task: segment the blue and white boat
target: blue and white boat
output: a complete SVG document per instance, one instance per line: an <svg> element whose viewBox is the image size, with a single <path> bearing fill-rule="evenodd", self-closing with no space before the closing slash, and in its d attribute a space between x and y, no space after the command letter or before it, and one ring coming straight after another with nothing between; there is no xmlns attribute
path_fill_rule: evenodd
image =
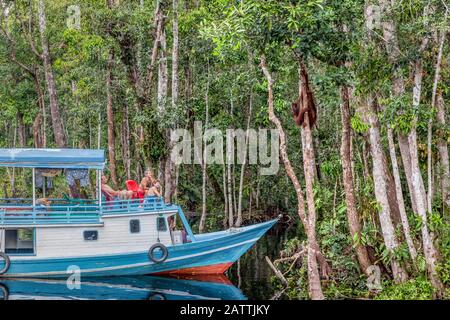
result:
<svg viewBox="0 0 450 320"><path fill-rule="evenodd" d="M143 275L150 274L222 274L278 221L274 220L263 223L211 233L194 234L180 206L165 203L158 199L119 201L106 201L102 199L101 186L101 177L105 164L104 150L58 149L0 149L0 167L29 168L32 173L32 199L3 199L0 204L0 277L43 278L62 278L79 272L84 277ZM90 201L78 199L53 199L51 206L42 206L39 202L37 196L45 196L45 182L42 191L36 190L36 177L39 172L51 170L96 170L96 199ZM176 220L180 230L176 230L168 221Z"/></svg>

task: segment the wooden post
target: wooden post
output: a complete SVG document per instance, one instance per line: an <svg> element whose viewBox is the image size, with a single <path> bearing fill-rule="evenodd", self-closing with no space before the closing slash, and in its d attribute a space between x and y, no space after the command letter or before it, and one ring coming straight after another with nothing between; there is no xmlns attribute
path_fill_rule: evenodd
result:
<svg viewBox="0 0 450 320"><path fill-rule="evenodd" d="M98 198L99 208L101 212L102 200L101 183L102 174L102 170L97 170L97 186Z"/></svg>
<svg viewBox="0 0 450 320"><path fill-rule="evenodd" d="M43 198L46 198L46 189L47 179L44 175L43 177Z"/></svg>
<svg viewBox="0 0 450 320"><path fill-rule="evenodd" d="M36 177L35 168L32 168L32 183L33 203L33 211L34 211L36 204L36 192L35 188L36 182Z"/></svg>
<svg viewBox="0 0 450 320"><path fill-rule="evenodd" d="M4 235L5 233L5 229L0 229L0 252L5 252L5 240L6 240Z"/></svg>

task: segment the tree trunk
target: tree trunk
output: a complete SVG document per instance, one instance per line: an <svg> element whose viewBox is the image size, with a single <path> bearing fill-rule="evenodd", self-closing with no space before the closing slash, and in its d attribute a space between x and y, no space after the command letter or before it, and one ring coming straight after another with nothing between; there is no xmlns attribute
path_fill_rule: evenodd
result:
<svg viewBox="0 0 450 320"><path fill-rule="evenodd" d="M36 69L35 75L33 78L38 98L39 111L37 116L35 120L34 126L37 126L34 128L35 138L34 136L35 144L35 148L45 148L47 144L46 133L46 110L44 93L42 90L40 81L39 76L39 72L37 68Z"/></svg>
<svg viewBox="0 0 450 320"><path fill-rule="evenodd" d="M428 229L427 220L427 203L425 195L425 190L418 157L417 134L416 130L417 120L417 116L413 120L412 128L408 136L408 140L410 147L410 151L412 174L412 182L414 195L416 200L417 210L422 221L421 228L424 254L430 279L439 296L441 295L443 289L436 268L438 254ZM421 59L420 58L415 62L414 71L413 104L413 108L418 108L421 100L422 76L423 72Z"/></svg>
<svg viewBox="0 0 450 320"><path fill-rule="evenodd" d="M42 148L42 138L41 133L42 115L41 110L39 110L33 123L33 137L34 147L37 148Z"/></svg>
<svg viewBox="0 0 450 320"><path fill-rule="evenodd" d="M446 31L443 30L439 41L439 47L436 65L435 68L435 74L432 95L432 106L437 109L437 117L438 125L442 128L445 128L446 124L446 111L441 89L438 92L438 86L440 78L440 72L442 63L443 49L446 35ZM442 171L441 173L442 195L443 202L450 208L449 197L449 184L450 174L448 150L446 138L443 133L443 129L439 129L438 132L438 148ZM430 120L428 136L428 158L429 156L428 165L428 172L429 180L428 178L429 189L428 194L432 195L431 184L431 134L432 136L431 127L431 120ZM431 211L431 205L432 197L428 196L428 210ZM445 15L445 21L447 20L448 12L447 8Z"/></svg>
<svg viewBox="0 0 450 320"><path fill-rule="evenodd" d="M249 132L253 106L253 86L250 90L249 106L247 124L247 130L245 140L245 147L244 160L241 166L240 179L239 185L238 204L237 217L236 224L235 222L236 227L240 227L242 223L242 206L243 188L245 172L245 170L247 159L247 153L249 142Z"/></svg>
<svg viewBox="0 0 450 320"><path fill-rule="evenodd" d="M232 193L232 176L231 163L227 163L227 182L228 202L228 211L229 209L228 216L228 224L230 228L234 225L234 213L233 209L234 209Z"/></svg>
<svg viewBox="0 0 450 320"><path fill-rule="evenodd" d="M177 112L179 91L178 63L179 49L178 21L178 0L173 0L173 35L172 58L172 112ZM167 158L165 179L166 181L165 198L166 202L170 203L176 188L175 179L175 166L170 155ZM166 135L167 143L169 151L171 151L173 147L170 137L170 130L169 128ZM171 129L175 129L177 123L173 123Z"/></svg>
<svg viewBox="0 0 450 320"><path fill-rule="evenodd" d="M394 22L389 18L382 23L383 38L384 38L386 45L386 50L388 55L388 59L391 64L395 66L393 74L393 92L395 97L402 96L405 92L405 85L402 77L400 68L398 66L398 60L400 55L400 51L396 34L396 28ZM409 192L414 213L417 213L416 199L414 197L414 193L412 189L412 177L410 153L410 148L407 136L399 132L398 137L398 141L401 155ZM391 4L386 0L381 0L380 4L382 8L382 12L389 12Z"/></svg>
<svg viewBox="0 0 450 320"><path fill-rule="evenodd" d="M113 77L112 73L114 61L114 55L111 50L109 54L108 64L106 84L107 96L107 108L108 140L108 145L109 165L110 173L112 182L115 187L118 183L117 180L116 162L115 151L115 138L114 121L113 98Z"/></svg>
<svg viewBox="0 0 450 320"><path fill-rule="evenodd" d="M158 85L157 100L157 104L158 112L159 116L163 116L165 112L168 92L168 71L166 51L167 46L166 43L166 37L165 30L162 30L161 37L161 44L160 57L158 71Z"/></svg>
<svg viewBox="0 0 450 320"><path fill-rule="evenodd" d="M131 161L130 140L130 136L129 113L129 107L127 103L124 108L124 110L122 122L122 154L124 167L127 180L131 180Z"/></svg>
<svg viewBox="0 0 450 320"><path fill-rule="evenodd" d="M442 172L441 176L442 182L442 194L443 200L447 207L450 207L450 176L449 157L447 143L444 133L444 129L440 129L438 135L439 135L438 150L439 150ZM445 128L446 124L446 113L444 100L442 96L442 93L438 93L437 98L437 119L439 124L441 128Z"/></svg>
<svg viewBox="0 0 450 320"><path fill-rule="evenodd" d="M226 166L224 163L223 168L223 186L224 204L224 219L223 223L225 229L226 228L228 227L228 203L227 190L227 186L226 179L227 181L226 172Z"/></svg>
<svg viewBox="0 0 450 320"><path fill-rule="evenodd" d="M199 226L199 231L200 233L204 232L206 221L206 217L207 211L206 213L207 206L206 208L207 198L207 189L206 191L207 183L207 161L206 154L207 156L206 148L207 142L203 134L203 140L202 169L202 211ZM205 113L205 122L204 133L207 129L209 124L209 88L210 84L209 75L209 62L208 67L207 84L205 96L205 104L206 108Z"/></svg>
<svg viewBox="0 0 450 320"><path fill-rule="evenodd" d="M280 154L284 164L286 172L294 186L295 191L297 196L298 208L297 212L304 226L308 240L308 275L309 293L312 300L322 300L324 297L321 286L318 264L317 263L317 255L318 247L316 247L317 242L315 238L315 231L311 230L310 222L312 222L307 216L305 210L305 206L302 189L297 177L292 166L287 153L286 138L282 125L280 121L274 112L273 81L272 77L267 67L266 61L264 56L261 56L261 61L260 65L268 82L268 104L269 120L275 125L279 132L280 138Z"/></svg>
<svg viewBox="0 0 450 320"><path fill-rule="evenodd" d="M23 116L24 116L22 112L18 111L16 114L16 118L18 137L19 147L23 148L24 147L26 146L26 135L24 121Z"/></svg>
<svg viewBox="0 0 450 320"><path fill-rule="evenodd" d="M160 1L157 1L157 7L155 11L155 27L156 31L155 32L153 45L151 53L150 62L147 68L147 73L146 77L147 83L147 87L145 95L147 101L149 101L149 97L151 96L151 91L153 79L153 75L156 64L158 52L158 49L161 43L161 38L164 26L164 22L163 13L160 5ZM142 139L145 137L141 137Z"/></svg>
<svg viewBox="0 0 450 320"><path fill-rule="evenodd" d="M52 122L56 145L60 148L63 148L67 146L67 139L63 127L63 121L60 114L57 96L56 84L54 78L48 42L46 34L46 20L44 0L39 0L38 9L40 35L42 50L42 56L45 72L45 76L49 98Z"/></svg>
<svg viewBox="0 0 450 320"><path fill-rule="evenodd" d="M178 65L179 48L178 15L178 0L173 0L173 37L172 60L172 106L174 109L177 107L179 92L179 88Z"/></svg>
<svg viewBox="0 0 450 320"><path fill-rule="evenodd" d="M436 271L437 253L428 230L427 221L427 202L424 184L420 169L418 153L416 125L417 127L417 116L413 120L412 127L407 137L407 143L403 137L398 138L400 145L404 164L406 163L405 168L405 172L410 165L410 173L406 172L408 180L408 186L410 190L415 213L421 217L422 223L421 229L423 246L427 268L431 281L439 296L442 292L442 285ZM383 24L383 32L384 36L387 41L387 49L388 55L392 63L396 63L399 55L398 43L395 32L395 24L389 20ZM418 109L420 102L423 71L421 58L419 57L414 63L414 67L413 108ZM420 55L426 47L428 42L427 34L422 40L420 51ZM396 86L394 82L394 89L398 95L402 94L404 90L404 86ZM389 10L391 5L387 0L383 0L381 3L385 10ZM402 85L403 83L397 69L393 77ZM427 5L424 10L424 20L426 24L429 7ZM409 148L405 147L408 142Z"/></svg>
<svg viewBox="0 0 450 320"><path fill-rule="evenodd" d="M415 262L417 258L417 252L413 241L411 237L410 228L404 202L403 194L398 166L394 140L392 129L388 127L387 130L388 141L389 145L389 149L392 167L395 183L398 205L400 212L402 226L405 237L412 260Z"/></svg>
<svg viewBox="0 0 450 320"><path fill-rule="evenodd" d="M341 89L341 111L342 123L341 154L341 159L343 170L343 181L345 193L346 209L350 233L353 242L356 238L361 239L361 234L362 226L357 212L353 179L352 166L352 153L350 152L351 142L350 110L349 90L347 86L343 86ZM371 264L366 247L359 241L357 241L355 249L361 270L368 276L370 276L368 269Z"/></svg>
<svg viewBox="0 0 450 320"><path fill-rule="evenodd" d="M378 122L376 102L375 97L370 97L369 99L367 108L363 114L369 124L369 135L373 165L373 177L375 190L375 194L379 207L379 220L384 241L387 250L392 254L399 246L395 233L395 229L391 219L391 212L389 204L387 183L385 174L387 171L385 167L384 154L382 148L380 132L380 126ZM391 263L394 280L397 283L403 282L407 280L407 275L397 260L393 259L392 258ZM370 110L368 106L372 107Z"/></svg>

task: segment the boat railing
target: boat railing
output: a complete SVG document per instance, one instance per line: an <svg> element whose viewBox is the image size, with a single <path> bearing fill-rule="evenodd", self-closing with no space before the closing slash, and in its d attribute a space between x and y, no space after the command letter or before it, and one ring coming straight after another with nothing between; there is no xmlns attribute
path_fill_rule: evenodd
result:
<svg viewBox="0 0 450 320"><path fill-rule="evenodd" d="M72 199L70 204L64 203L64 199L55 199L50 206L38 205L33 206L25 199L15 203L4 203L0 202L0 225L12 225L73 224L100 223L102 216L120 215L141 212L159 212L169 210L177 210L178 206L164 203L162 199L154 197L143 199L105 201L99 206L98 201L94 200L76 199Z"/></svg>
<svg viewBox="0 0 450 320"><path fill-rule="evenodd" d="M100 223L100 211L98 206L74 206L54 205L46 207L47 206L36 206L16 205L14 206L0 206L0 225L36 225L49 224L53 225L64 224L75 224L96 223Z"/></svg>

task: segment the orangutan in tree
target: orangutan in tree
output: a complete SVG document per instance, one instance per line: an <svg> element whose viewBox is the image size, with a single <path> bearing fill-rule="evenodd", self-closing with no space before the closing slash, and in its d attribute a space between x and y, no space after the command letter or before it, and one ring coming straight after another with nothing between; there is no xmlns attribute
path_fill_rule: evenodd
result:
<svg viewBox="0 0 450 320"><path fill-rule="evenodd" d="M310 87L308 74L305 66L303 62L301 64L301 69L300 73L301 77L301 85L300 96L296 101L292 103L292 108L293 116L295 121L298 126L306 126L305 117L305 113L307 113L310 127L311 128L315 125L317 118L317 111L315 103L313 94Z"/></svg>

